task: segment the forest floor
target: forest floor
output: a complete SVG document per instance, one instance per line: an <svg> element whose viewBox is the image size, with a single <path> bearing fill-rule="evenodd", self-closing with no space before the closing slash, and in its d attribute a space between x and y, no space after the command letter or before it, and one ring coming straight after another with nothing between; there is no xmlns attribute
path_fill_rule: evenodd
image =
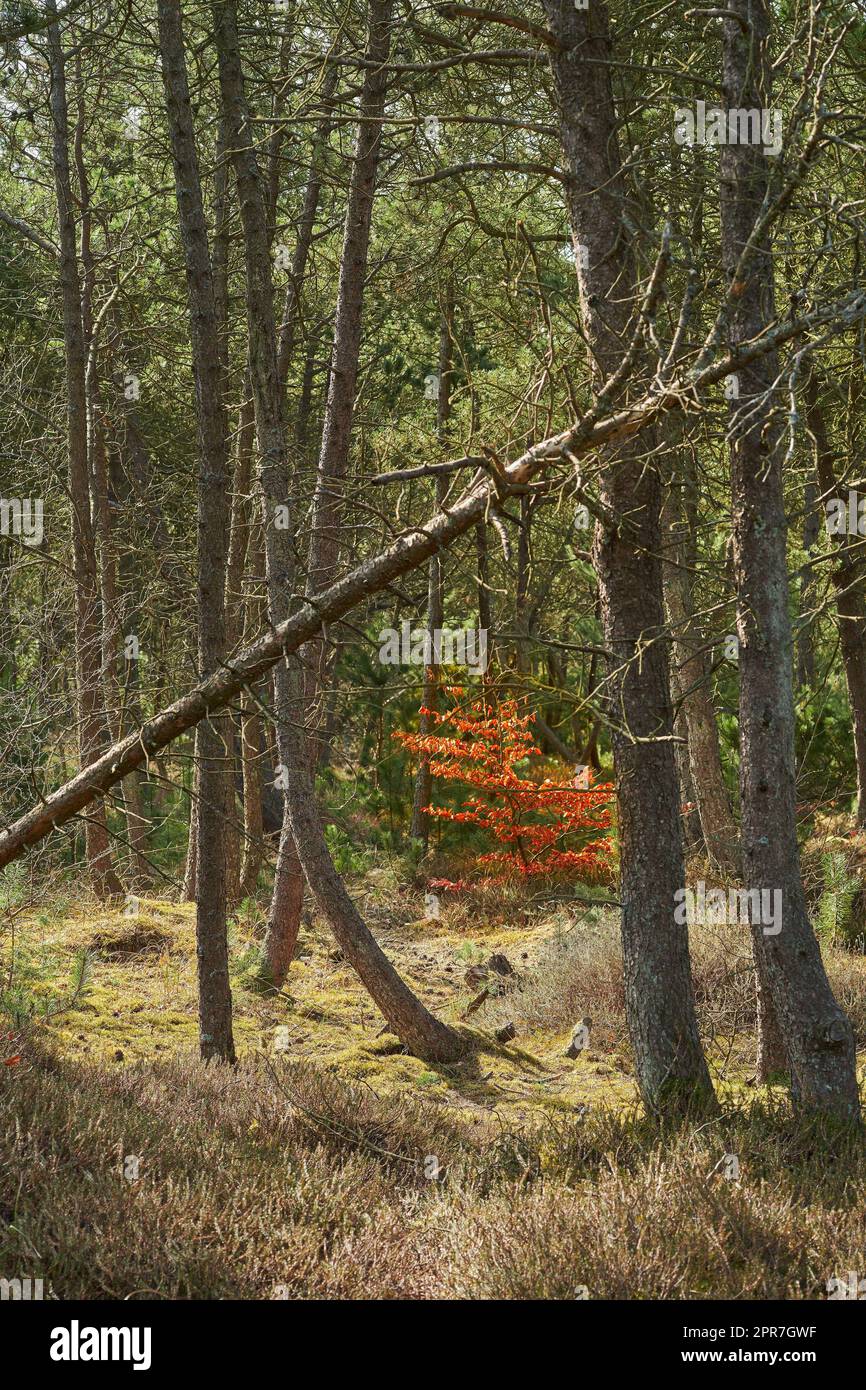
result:
<svg viewBox="0 0 866 1390"><path fill-rule="evenodd" d="M0 1070L0 1276L19 1269L48 1279L59 1297L825 1297L827 1279L861 1266L866 1238L866 1155L856 1140L804 1130L790 1119L783 1088L754 1085L753 983L745 928L697 928L691 938L701 1030L722 1107L720 1118L668 1130L645 1119L638 1103L625 1027L616 919L610 908L514 893L441 900L441 919L425 920L423 895L382 867L351 885L366 919L402 974L437 1014L474 1034L473 1054L457 1068L433 1067L403 1052L315 914L307 921L286 989L264 993L256 983L262 909L247 903L233 923L230 946L239 1068L228 1072L198 1064L193 906L144 896L126 911L64 900L15 918L14 941L1 941L9 1037L0 1046L21 1060ZM825 953L835 990L854 1021L862 1065L866 1056L866 958L830 947ZM564 1055L575 1025L590 1017L588 1045L574 1060ZM517 1036L503 1045L494 1035L511 1023Z"/></svg>
<svg viewBox="0 0 866 1390"><path fill-rule="evenodd" d="M419 1094L474 1117L500 1112L528 1121L539 1111L572 1111L580 1105L635 1106L638 1099L624 1035L616 922L609 909L564 905L531 909L514 906L520 924L504 923L501 904L487 921L443 900L440 921L424 918L424 895L405 890L383 906L375 886L356 895L378 940L415 992L443 1019L474 1032L479 1050L458 1068L435 1068L403 1052L319 917L308 916L288 982L282 991L262 991L256 980L261 914L242 912L232 924L230 945L236 1043L239 1056L285 1057L317 1063L344 1080L363 1081L382 1094ZM17 922L14 978L24 1010L46 1011L40 1030L58 1056L96 1066L119 1066L196 1052L198 1037L194 905L141 897L132 910L69 902ZM747 1079L751 1060L749 1039L731 1033L711 1039L717 1081L735 1087ZM575 1025L591 1017L586 1048L574 1060L565 1055ZM496 1031L513 1022L517 1037L505 1045L495 1042ZM748 975L748 940L739 941L740 964ZM513 973L504 975L486 966L491 957Z"/></svg>

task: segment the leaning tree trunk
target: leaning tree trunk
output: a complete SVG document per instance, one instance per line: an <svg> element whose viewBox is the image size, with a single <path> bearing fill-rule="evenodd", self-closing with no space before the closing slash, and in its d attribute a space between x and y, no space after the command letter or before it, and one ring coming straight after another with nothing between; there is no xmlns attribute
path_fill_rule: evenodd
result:
<svg viewBox="0 0 866 1390"><path fill-rule="evenodd" d="M81 767L95 763L105 745L106 722L102 691L100 610L96 552L91 514L87 438L86 362L82 316L82 301L76 244L75 216L69 162L66 68L58 25L52 25L48 31L53 157L58 219L67 399L67 445L75 601L75 644L78 742ZM112 865L104 807L100 801L87 818L85 831L87 860L93 889L102 900L123 893L122 885Z"/></svg>
<svg viewBox="0 0 866 1390"><path fill-rule="evenodd" d="M254 148L239 52L234 0L214 4L215 33L223 108L230 137L244 232L249 353L258 446L262 461L260 470L271 625L276 626L288 613L294 570L293 530L275 525L276 507L287 507L289 488L286 434L280 390L264 184ZM401 979L363 922L332 863L316 809L309 750L297 726L299 711L292 698L298 688L297 667L289 668L288 656L275 667L279 693L278 714L278 747L287 785L284 794L290 825L282 841L296 846L303 871L342 949L396 1033L408 1047L429 1060L453 1061L466 1050L466 1042L454 1031L434 1018Z"/></svg>
<svg viewBox="0 0 866 1390"><path fill-rule="evenodd" d="M791 1070L794 1102L805 1112L826 1112L849 1120L860 1116L852 1030L829 985L807 912L800 870L796 826L793 660L786 549L786 524L774 385L779 364L773 353L738 372L739 400L732 402L731 443L733 550L738 612L740 694L740 770L743 876L747 889L782 892L782 929L768 936L759 921L751 926L759 981L760 1031L773 1026L763 1006L770 999ZM729 328L731 345L749 341L775 318L772 250L766 240L743 254L768 188L769 165L760 145L730 144L720 147L720 181L723 262L730 286ZM731 0L723 27L723 83L726 108L767 108L770 101L770 12L765 0Z"/></svg>
<svg viewBox="0 0 866 1390"><path fill-rule="evenodd" d="M313 885L319 907L326 918L345 957L354 968L391 1029L414 1055L432 1063L448 1064L458 1061L468 1051L468 1041L429 1012L401 977L368 930L332 861L323 836L315 800L315 787L306 744L293 726L287 734L293 750L285 794L290 813L293 836L308 879Z"/></svg>
<svg viewBox="0 0 866 1390"><path fill-rule="evenodd" d="M647 436L603 457L599 494L619 524L597 525L594 548L604 632L611 660L608 691L617 786L622 864L622 933L627 1016L641 1095L650 1111L678 1112L712 1103L713 1091L696 1021L686 925L675 923L676 895L684 880L680 811L663 610L660 553L661 480ZM561 138L569 170L570 217L576 250L583 326L592 355L596 387L618 367L630 335L629 322L638 290L636 270L622 218L627 190L622 176L610 76L611 44L606 6L595 0L587 12L577 11L571 0L543 0L556 45L551 59L560 111Z"/></svg>
<svg viewBox="0 0 866 1390"><path fill-rule="evenodd" d="M333 349L310 529L307 595L312 596L332 582L339 562L345 481L349 460L362 337L362 323L373 209L382 143L382 124L388 80L386 69L390 47L393 0L370 0L368 41L365 56L365 74L359 104L359 123L350 175L335 313ZM333 667L331 644L321 637L302 654L305 666L305 700L308 730L317 728L319 720L313 707L322 695ZM318 761L314 749L311 753L313 766Z"/></svg>
<svg viewBox="0 0 866 1390"><path fill-rule="evenodd" d="M339 560L344 480L348 465L360 355L362 315L374 197L381 145L381 124L387 81L384 69L389 49L392 0L371 0L366 69L359 104L359 125L350 178L338 285L331 370L310 526L309 558L306 587L310 596L332 581ZM283 983L299 930L303 901L303 883L297 852L292 840L287 807L265 945L265 967L276 985ZM318 764L321 745L319 741L327 686L334 669L334 646L322 637L301 653L305 739L311 768ZM307 221L302 219L295 259L301 257L307 234ZM306 218L313 193L310 186L304 212ZM283 358L290 347L283 333ZM289 307L297 315L297 298ZM278 353L277 377L280 382L280 358Z"/></svg>
<svg viewBox="0 0 866 1390"><path fill-rule="evenodd" d="M198 498L198 658L202 675L214 671L225 658L225 579L229 516L229 451L221 336L193 128L178 0L157 0L163 81L175 177L176 195L186 271L200 459ZM196 918L201 1059L234 1062L231 991L228 970L227 917L224 846L226 817L233 791L226 773L226 752L232 728L225 710L201 723L197 732L198 765Z"/></svg>
<svg viewBox="0 0 866 1390"><path fill-rule="evenodd" d="M290 481L282 397L277 369L275 321L266 189L253 142L238 48L236 10L232 0L213 6L222 107L237 187L244 236L249 363L259 461L258 482L265 542L269 621L274 627L289 616L296 569L295 544L289 507ZM286 810L279 849L265 945L264 973L272 984L281 986L293 954L300 918L304 879L291 839ZM274 716L281 781L290 760L286 732L291 722L299 717L297 663L280 662L274 672Z"/></svg>
<svg viewBox="0 0 866 1390"><path fill-rule="evenodd" d="M154 761L166 777L159 753L217 710L223 709L280 663L309 643L320 630L335 626L370 596L387 590L398 578L425 564L437 550L448 548L487 515L503 488L523 487L554 462L560 462L565 448L579 459L650 428L654 418L673 408L682 396L679 388L650 411L649 402L592 422L578 422L560 434L539 442L505 467L496 479L480 468L462 493L445 510L402 532L389 547L358 564L312 601L304 601L290 618L234 656L231 663L195 685L168 707L162 707L135 731L103 753L99 760L47 795L0 831L0 869L18 858L52 832L71 821L134 770ZM803 332L803 320L785 321L751 346L723 356L700 370L694 381L696 391L718 384L733 371ZM157 645L155 687L158 696L164 684Z"/></svg>

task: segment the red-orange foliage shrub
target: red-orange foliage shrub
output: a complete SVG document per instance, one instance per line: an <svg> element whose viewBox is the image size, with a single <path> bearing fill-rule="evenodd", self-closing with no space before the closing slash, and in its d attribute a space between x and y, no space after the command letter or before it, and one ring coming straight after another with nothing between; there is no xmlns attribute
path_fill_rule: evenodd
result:
<svg viewBox="0 0 866 1390"><path fill-rule="evenodd" d="M568 874L596 878L608 867L612 848L610 838L600 833L608 830L611 819L609 807L613 789L609 783L578 787L573 780L519 774L515 768L532 754L541 755L528 728L536 716L522 711L516 699L497 700L493 691L465 707L457 699L464 693L457 687L445 692L455 699L452 707L442 712L422 709L432 729L428 734L396 733L395 737L410 751L426 759L434 777L466 784L475 790L459 810L434 806L426 807L428 814L453 822L474 824L491 835L502 848L480 856L479 863L490 866L495 876Z"/></svg>

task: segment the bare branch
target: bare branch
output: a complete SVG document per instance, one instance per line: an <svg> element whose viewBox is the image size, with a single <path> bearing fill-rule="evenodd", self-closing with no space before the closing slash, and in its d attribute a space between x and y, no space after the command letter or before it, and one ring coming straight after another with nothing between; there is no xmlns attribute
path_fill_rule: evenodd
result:
<svg viewBox="0 0 866 1390"><path fill-rule="evenodd" d="M56 258L60 257L59 249L50 239L46 237L24 220L13 216L0 207L0 222L2 222Z"/></svg>

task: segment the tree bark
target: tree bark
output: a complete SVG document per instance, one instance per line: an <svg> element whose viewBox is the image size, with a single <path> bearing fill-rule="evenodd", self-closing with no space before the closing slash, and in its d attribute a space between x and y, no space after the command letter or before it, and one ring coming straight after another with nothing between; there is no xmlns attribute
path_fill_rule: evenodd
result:
<svg viewBox="0 0 866 1390"><path fill-rule="evenodd" d="M321 194L324 158L328 138L333 126L331 115L325 115L317 125L303 205L298 223L295 243L278 336L278 351L277 366L280 385L284 391L293 357L301 304L301 293L312 243ZM322 86L322 103L327 108L333 98L338 71L337 64L331 64L326 72Z"/></svg>
<svg viewBox="0 0 866 1390"><path fill-rule="evenodd" d="M739 875L739 838L722 769L717 722L710 691L710 675L704 636L695 618L691 576L696 558L681 494L681 480L673 479L664 516L668 535L667 562L663 567L665 605L671 630L676 684L680 692L682 714L686 729L689 776L697 806L702 834L710 862L714 868L727 875Z"/></svg>
<svg viewBox="0 0 866 1390"><path fill-rule="evenodd" d="M241 723L241 749L243 788L244 828L240 891L242 898L254 897L257 885L264 851L263 788L263 724L258 703L250 697L245 703ZM245 632L248 638L263 629L266 618L266 603L257 583L255 590L247 597L245 605ZM264 542L260 523L251 527L250 548L253 556L252 573L257 577L265 574Z"/></svg>
<svg viewBox="0 0 866 1390"><path fill-rule="evenodd" d="M438 368L437 425L437 441L443 449L447 442L453 367L452 331L453 304L450 287L441 321ZM431 804L433 780L428 760L422 757L417 770L414 788L410 837L421 842L427 849L429 834L429 818L425 809ZM428 570L427 621L431 653L435 653L434 641L435 633L444 624L444 556L437 554L431 558ZM439 668L433 659L426 667L422 698L423 710L436 710L438 697ZM438 475L435 485L436 510L441 509L447 494L448 484L444 475ZM423 736L430 732L431 720L423 711L419 718L419 731Z"/></svg>
<svg viewBox="0 0 866 1390"><path fill-rule="evenodd" d="M520 521L517 544L515 590L515 666L518 677L518 686L525 691L532 671L532 655L530 641L529 586L532 563L532 541L531 532L533 513L532 498L520 497Z"/></svg>
<svg viewBox="0 0 866 1390"><path fill-rule="evenodd" d="M359 120L349 185L335 314L333 350L311 522L306 594L311 597L331 583L339 560L345 479L348 467L360 355L363 312L373 208L382 141L382 119L387 89L386 65L390 48L393 0L370 0L365 72L359 104ZM317 729L319 721L314 707L325 687L332 668L332 648L324 638L318 638L304 654L307 728ZM317 752L310 750L314 765Z"/></svg>
<svg viewBox="0 0 866 1390"><path fill-rule="evenodd" d="M288 485L285 427L277 367L277 354L264 187L253 144L238 45L234 0L214 5L215 32L223 107L230 136L244 231L247 275L247 313L250 344L250 364L261 467L270 616L275 638L292 624L288 614L294 558L291 530L274 525L274 508L287 503ZM278 750L286 775L285 802L288 820L281 841L281 854L298 854L297 882L302 868L344 952L400 1039L418 1055L433 1061L454 1061L466 1051L465 1039L432 1016L402 980L364 924L331 861L316 809L309 749L296 724L297 712L292 706L298 680L287 662L292 648L284 638L278 640L286 659L276 664ZM278 922L269 922L272 953L266 964L286 968L294 944ZM372 0L371 23L378 44L386 39L391 0ZM334 427L341 429L348 423L342 410L335 412ZM337 585L314 600L317 613ZM322 630L317 620L306 631L307 640ZM358 143L363 147L371 134L363 127ZM350 217L360 214L350 195ZM341 289L349 293L342 270ZM290 901L287 891L281 895L281 904Z"/></svg>
<svg viewBox="0 0 866 1390"><path fill-rule="evenodd" d="M866 829L866 567L862 559L863 542L860 536L847 536L837 541L838 563L830 573L835 591L841 650L853 726L857 787L857 824ZM836 477L832 451L821 406L818 381L812 373L805 384L806 420L814 442L815 464L823 502L839 497L839 485Z"/></svg>
<svg viewBox="0 0 866 1390"><path fill-rule="evenodd" d="M225 124L219 120L214 155L214 229L211 258L219 356L227 397L231 381L229 337L230 328L229 271L231 232L230 169L227 157ZM225 568L224 612L225 616L225 652L230 654L238 638L238 613L237 598L242 580L248 529L249 454L245 460L242 455L243 411L250 397L245 390L239 413L238 453L228 508L228 544ZM223 755L226 804L223 839L225 873L224 878L227 909L233 911L240 899L241 845L242 828L237 811L237 781L240 728L237 715L230 710L221 731L226 741Z"/></svg>
<svg viewBox="0 0 866 1390"><path fill-rule="evenodd" d="M660 553L661 481L650 449L630 443L604 455L599 483L602 502L616 517L629 519L609 528L597 523L594 550L606 644L611 654L609 694L621 842L623 954L627 1016L641 1096L650 1112L679 1112L713 1103L713 1091L696 1021L686 925L675 923L676 894L684 882L680 811L663 610ZM588 12L576 11L570 0L543 0L556 46L551 57L560 113L561 139L570 174L569 208L577 258L582 320L592 358L596 389L617 368L627 344L638 285L629 236L621 220L627 193L621 170L609 68L611 45L606 6L594 0Z"/></svg>
<svg viewBox="0 0 866 1390"><path fill-rule="evenodd" d="M85 364L85 390L87 413L87 449L102 628L101 662L102 678L102 699L108 735L113 743L123 736L121 685L117 666L121 658L118 566L109 501L109 464L99 377L98 321L94 320L94 299L96 284L96 262L92 246L92 219L90 187L84 154L84 137L87 121L80 54L76 56L77 112L74 139L74 154L80 214L81 310ZM134 773L121 786L125 827L125 873L136 887L145 887L151 879L147 859L147 828L142 812L138 773Z"/></svg>
<svg viewBox="0 0 866 1390"><path fill-rule="evenodd" d="M265 185L254 146L239 51L234 0L213 6L222 108L230 145L244 235L249 365L259 459L258 481L265 541L269 620L273 628L288 618L297 566L292 517L289 510L290 484L286 433L278 371L273 286L271 278L269 221ZM294 951L300 920L299 904L303 898L303 877L293 846L285 842L290 830L286 809L264 947L263 973L272 984L281 986ZM279 761L284 769L289 763L288 726L299 715L297 666L280 662L274 672L274 707Z"/></svg>
<svg viewBox="0 0 866 1390"><path fill-rule="evenodd" d="M157 0L163 83L172 151L179 222L185 260L200 458L198 497L198 661L202 675L215 671L225 659L225 585L229 516L229 456L222 340L195 144L179 5L176 0ZM232 724L224 710L199 724L197 742L199 788L197 824L196 924L201 1058L226 1062L235 1061L228 959L225 871L225 828L230 796L235 796L226 771Z"/></svg>
<svg viewBox="0 0 866 1390"><path fill-rule="evenodd" d="M201 793L200 782L200 774L199 731L196 727L193 743L193 762L189 798L189 826L186 857L181 892L181 900L187 902L196 902L198 870L198 832L199 814L198 807Z"/></svg>
<svg viewBox="0 0 866 1390"><path fill-rule="evenodd" d="M782 930L768 936L760 922L751 924L759 988L759 1029L762 1035L777 1023L791 1069L793 1102L806 1113L828 1113L850 1121L860 1117L852 1029L829 986L817 942L808 918L800 870L796 826L793 658L786 551L786 525L774 387L778 364L773 353L738 370L739 400L732 402L731 443L733 554L738 612L740 695L740 771L743 873L746 889L782 892ZM775 316L772 250L764 241L743 261L742 255L767 191L770 165L760 145L731 144L720 147L720 181L723 263L730 288L729 331L732 345L755 338ZM723 88L726 108L768 108L771 100L770 15L765 0L730 0L731 18L723 22ZM762 1010L766 1000L772 1001L775 1021Z"/></svg>
<svg viewBox="0 0 866 1390"><path fill-rule="evenodd" d="M251 381L247 369L239 415L229 548L226 579L227 651L233 651L243 635L255 631L260 601L244 594L244 566L257 576L265 572L260 525L252 527L249 511L255 431ZM238 876L238 899L254 896L262 860L263 836L260 715L256 703L249 701L238 720L243 798L242 850Z"/></svg>
<svg viewBox="0 0 866 1390"><path fill-rule="evenodd" d="M288 771L286 797L290 812L292 833L306 873L314 889L319 906L327 919L340 948L357 973L392 1030L413 1054L431 1063L450 1064L458 1061L469 1049L469 1041L429 1012L402 979L365 925L330 857L321 829L307 747L293 726L288 732L293 758Z"/></svg>
<svg viewBox="0 0 866 1390"><path fill-rule="evenodd" d="M682 806L690 809L682 811L683 846L686 855L707 852L697 804L697 796L690 767L688 729L684 712L682 691L675 662L673 661L670 672L671 693L675 708L674 723L674 733L677 740L675 754Z"/></svg>
<svg viewBox="0 0 866 1390"><path fill-rule="evenodd" d="M344 482L348 465L360 355L363 306L373 206L382 135L380 123L387 85L384 67L389 52L392 0L371 0L366 58L373 66L366 67L359 105L359 123L350 178L338 286L331 371L310 527L307 592L310 596L326 586L334 576L339 557ZM284 980L299 931L303 900L303 884L297 850L291 842L288 808L280 845L265 951L267 969L277 985ZM316 767L321 749L319 736L323 720L322 704L334 666L334 647L323 635L301 653L305 739L310 767ZM312 232L311 210L319 188L310 177L293 269L297 292ZM291 349L292 339L284 330L281 343L284 362ZM298 305L296 292L290 306L292 326ZM276 376L280 380L279 355Z"/></svg>
<svg viewBox="0 0 866 1390"><path fill-rule="evenodd" d="M102 695L101 646L99 587L89 484L87 435L86 362L82 317L82 301L76 244L76 232L69 159L66 66L58 25L48 28L48 42L54 174L57 199L67 398L67 443L75 599L75 649L79 759L83 769L97 760L105 746L106 718ZM87 819L85 832L87 861L93 889L102 900L123 894L123 887L112 865L104 807L101 802Z"/></svg>
<svg viewBox="0 0 866 1390"><path fill-rule="evenodd" d="M239 896L243 899L253 898L256 892L263 855L263 837L264 833L262 805L261 750L261 721L257 709L253 709L243 715L241 725L241 763L242 767L244 816L243 829L243 854L241 863Z"/></svg>
<svg viewBox="0 0 866 1390"><path fill-rule="evenodd" d="M809 614L816 597L815 571L811 563L820 534L821 522L817 505L816 487L813 478L808 478L803 489L803 547L806 559L800 576L799 597L799 619L797 637L797 688L812 689L816 680L816 665L814 639L814 617Z"/></svg>

